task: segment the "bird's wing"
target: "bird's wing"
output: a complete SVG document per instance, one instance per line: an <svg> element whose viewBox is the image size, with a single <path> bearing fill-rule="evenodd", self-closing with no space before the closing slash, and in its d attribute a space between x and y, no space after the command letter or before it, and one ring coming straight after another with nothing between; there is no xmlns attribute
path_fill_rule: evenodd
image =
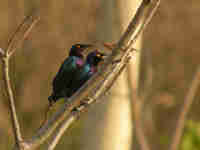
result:
<svg viewBox="0 0 200 150"><path fill-rule="evenodd" d="M56 75L56 76L53 81L53 89L55 93L58 92L62 91L61 90L67 86L69 86L68 84L70 83L73 77L73 76L75 69L73 65L75 65L72 63L75 63L75 59L72 57L70 57L68 58L64 61L57 74Z"/></svg>
<svg viewBox="0 0 200 150"><path fill-rule="evenodd" d="M91 76L90 71L90 67L87 65L85 65L75 73L75 77L74 78L73 83L69 91L69 95L70 93L69 97L70 96L74 94L81 86L82 88L82 86Z"/></svg>

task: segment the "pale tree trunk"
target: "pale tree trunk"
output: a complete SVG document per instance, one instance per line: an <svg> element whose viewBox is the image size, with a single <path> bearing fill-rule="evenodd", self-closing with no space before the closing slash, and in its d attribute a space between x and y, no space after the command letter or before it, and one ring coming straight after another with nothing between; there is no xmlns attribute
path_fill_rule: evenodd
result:
<svg viewBox="0 0 200 150"><path fill-rule="evenodd" d="M131 147L133 126L132 123L131 104L130 102L127 76L126 71L124 71L112 88L112 89L109 95L103 98L103 102L94 106L92 110L88 113L88 117L85 121L84 126L83 136L86 136L83 141L83 149L88 150L92 149L101 150L125 150L132 149ZM100 6L99 11L99 15L97 19L97 26L96 37L99 41L110 42L116 42L120 37L127 26L137 7L139 1L126 0L122 1L111 0L111 1L102 0ZM129 66L132 68L136 74L137 67L134 58L134 63ZM134 79L136 80L136 75L134 75Z"/></svg>

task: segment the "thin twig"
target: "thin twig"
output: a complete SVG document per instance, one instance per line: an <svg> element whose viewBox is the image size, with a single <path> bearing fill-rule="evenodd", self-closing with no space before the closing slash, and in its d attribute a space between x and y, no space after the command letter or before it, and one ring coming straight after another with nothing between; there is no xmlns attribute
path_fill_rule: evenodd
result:
<svg viewBox="0 0 200 150"><path fill-rule="evenodd" d="M17 40L17 36L23 28L27 21L30 17L31 16L26 16L24 19L17 28L14 33L13 33L8 41L8 46L6 50L6 51L8 54L10 50L11 51L14 44L15 44L15 40Z"/></svg>
<svg viewBox="0 0 200 150"><path fill-rule="evenodd" d="M16 144L19 149L20 147L20 143L22 140L22 138L19 124L16 112L15 104L14 100L14 96L12 91L11 82L10 84L9 69L9 61L7 57L6 57L2 59L3 65L3 71L2 69L3 74L3 78L6 88L5 87L9 100L9 106L11 113L11 118L13 130L14 135Z"/></svg>
<svg viewBox="0 0 200 150"><path fill-rule="evenodd" d="M28 26L27 24L27 28L22 31L22 29L27 22L27 21L31 21L26 18L25 18L22 23L23 24L20 24L16 31L11 38L7 48L5 52L1 50L2 60L3 68L2 66L3 78L5 85L6 92L9 100L9 106L11 113L11 115L12 127L15 139L16 145L16 149L23 149L22 140L23 142L22 134L21 136L20 125L17 116L15 104L14 95L13 93L9 75L9 63L10 57L21 44L22 46L22 44L27 36L28 36L33 27L38 21L39 20L37 17L37 20L33 19L31 23ZM17 40L16 38L17 38L19 34L22 34L23 36Z"/></svg>
<svg viewBox="0 0 200 150"><path fill-rule="evenodd" d="M6 50L7 55L9 55L9 57L15 52L17 48L20 48L24 42L24 41L28 36L32 30L35 25L37 24L40 19L40 17L35 15L36 14L32 14L32 15L25 17L25 19L23 21L18 27L14 33L11 37L8 43L8 46Z"/></svg>
<svg viewBox="0 0 200 150"><path fill-rule="evenodd" d="M190 87L185 98L184 102L179 118L177 122L177 125L175 130L174 135L172 138L172 142L170 146L169 150L177 150L180 143L184 128L185 122L187 118L187 115L194 100L194 98L197 92L198 88L200 84L200 67L198 67L196 74L195 74Z"/></svg>
<svg viewBox="0 0 200 150"><path fill-rule="evenodd" d="M129 63L127 71L128 75L128 83L130 91L130 95L133 108L132 107L133 112L133 116L134 116L136 137L137 138L139 143L142 150L150 150L150 146L149 146L146 138L145 137L141 118L141 104L142 102L137 95L136 87L136 83L134 81L132 77L133 77L133 72L131 67Z"/></svg>
<svg viewBox="0 0 200 150"><path fill-rule="evenodd" d="M5 53L3 49L1 47L0 50L0 57L4 57L5 55Z"/></svg>

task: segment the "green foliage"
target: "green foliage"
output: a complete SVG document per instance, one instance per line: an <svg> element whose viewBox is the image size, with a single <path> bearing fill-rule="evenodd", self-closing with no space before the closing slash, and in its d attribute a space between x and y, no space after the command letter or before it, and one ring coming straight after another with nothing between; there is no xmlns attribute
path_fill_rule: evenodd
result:
<svg viewBox="0 0 200 150"><path fill-rule="evenodd" d="M181 145L180 146L180 150L199 150L200 146L200 123L198 122L194 122L196 121L188 120L186 124L184 133Z"/></svg>

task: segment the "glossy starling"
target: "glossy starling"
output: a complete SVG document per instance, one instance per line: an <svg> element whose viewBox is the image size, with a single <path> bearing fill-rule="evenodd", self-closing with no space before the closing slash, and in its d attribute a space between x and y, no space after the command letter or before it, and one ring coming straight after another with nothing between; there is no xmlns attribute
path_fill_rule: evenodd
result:
<svg viewBox="0 0 200 150"><path fill-rule="evenodd" d="M87 48L92 46L93 45L79 44L74 44L70 50L69 57L66 59L64 61L54 79L52 84L53 86L53 90L51 96L48 97L48 99L51 105L54 101L55 102L60 98L64 97L68 97L68 90L71 86L74 79L74 77L76 73L84 64L83 51Z"/></svg>
<svg viewBox="0 0 200 150"><path fill-rule="evenodd" d="M98 68L98 64L102 61L104 60L104 58L105 54L102 53L96 50L88 54L85 64L81 68L77 73L73 82L73 84L71 90L68 95L68 97L72 96L83 84L91 78L93 74L97 72Z"/></svg>

